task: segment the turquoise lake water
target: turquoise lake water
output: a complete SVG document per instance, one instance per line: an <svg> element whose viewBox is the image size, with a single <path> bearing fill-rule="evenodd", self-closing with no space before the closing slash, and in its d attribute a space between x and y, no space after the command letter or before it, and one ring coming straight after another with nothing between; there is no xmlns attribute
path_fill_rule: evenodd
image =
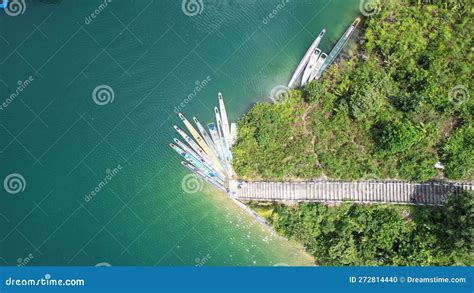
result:
<svg viewBox="0 0 474 293"><path fill-rule="evenodd" d="M217 105L217 92L223 92L230 121L235 121L257 101L267 101L273 87L286 84L304 52L324 26L329 30L320 46L327 52L359 12L359 1L338 0L328 1L198 1L197 12L177 1L132 1L126 0L98 1L28 1L17 16L10 16L0 11L0 114L0 178L11 183L0 189L0 265L197 265L309 265L313 261L299 246L276 235L245 213L223 194L205 186L200 192L189 194L182 189L182 179L188 172L179 163L179 159L167 145L176 135L172 126L180 123L175 110L206 123L213 120L213 107ZM93 98L93 91L110 94Z"/></svg>

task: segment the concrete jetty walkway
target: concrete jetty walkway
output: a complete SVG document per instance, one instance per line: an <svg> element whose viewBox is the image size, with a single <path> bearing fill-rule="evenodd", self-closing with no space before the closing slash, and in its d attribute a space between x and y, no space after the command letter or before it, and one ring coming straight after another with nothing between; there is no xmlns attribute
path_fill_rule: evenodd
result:
<svg viewBox="0 0 474 293"><path fill-rule="evenodd" d="M410 204L431 205L443 205L448 196L461 194L463 190L474 190L474 184L471 182L448 182L444 181L419 183L403 181L304 181L282 182L263 181L249 182L238 180L229 180L229 193L231 197L238 200L269 201L310 202L340 202L344 201L360 203Z"/></svg>

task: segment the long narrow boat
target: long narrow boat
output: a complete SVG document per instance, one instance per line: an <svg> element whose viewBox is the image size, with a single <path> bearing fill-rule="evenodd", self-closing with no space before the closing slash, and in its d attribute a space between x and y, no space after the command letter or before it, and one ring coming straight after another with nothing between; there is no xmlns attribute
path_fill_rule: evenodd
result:
<svg viewBox="0 0 474 293"><path fill-rule="evenodd" d="M201 172L196 168L192 165L186 162L182 161L181 164L188 169L197 176L203 179L218 189L224 192L227 192L227 190L224 185L215 181L211 178L210 178Z"/></svg>
<svg viewBox="0 0 474 293"><path fill-rule="evenodd" d="M292 88L296 83L298 78L307 65L311 55L312 55L316 48L319 44L326 31L325 27L323 29L316 38L311 45L298 65L294 72L292 77L289 82L288 87Z"/></svg>
<svg viewBox="0 0 474 293"><path fill-rule="evenodd" d="M199 131L204 139L206 143L209 147L213 153L218 159L222 166L221 158L218 151L217 151L216 147L208 133L203 126L198 120L196 117L193 117L193 121L194 121Z"/></svg>
<svg viewBox="0 0 474 293"><path fill-rule="evenodd" d="M213 141L216 146L216 148L223 159L227 173L230 173L230 163L228 162L224 153L224 148L222 144L222 141L218 133L218 129L214 123L210 123L207 125L211 136Z"/></svg>
<svg viewBox="0 0 474 293"><path fill-rule="evenodd" d="M347 42L351 36L358 24L360 23L361 19L357 17L338 41L334 47L329 54L328 57L323 65L316 75L315 79L319 79L324 71L335 59Z"/></svg>
<svg viewBox="0 0 474 293"><path fill-rule="evenodd" d="M232 146L236 141L237 139L238 131L237 124L235 123L231 123L231 136L232 140L231 142Z"/></svg>
<svg viewBox="0 0 474 293"><path fill-rule="evenodd" d="M199 145L209 157L213 158L213 154L211 150L205 142L203 138L201 136L195 129L191 124L184 116L183 114L179 113L178 114L178 115L185 125L186 127Z"/></svg>
<svg viewBox="0 0 474 293"><path fill-rule="evenodd" d="M175 138L173 139L176 145L194 157L198 160L204 165L208 167L210 167L210 169L217 174L219 174L220 177L225 178L226 176L225 172L222 171L220 166L217 166L207 159L202 157L196 153L190 148L180 141Z"/></svg>
<svg viewBox="0 0 474 293"><path fill-rule="evenodd" d="M210 159L204 151L187 135L182 129L175 125L174 126L175 130L179 133L182 138L189 144L194 151L202 157L210 160Z"/></svg>
<svg viewBox="0 0 474 293"><path fill-rule="evenodd" d="M224 178L222 178L216 173L214 171L211 167L203 163L193 156L182 149L176 145L172 143L168 145L184 159L197 168L202 172L211 177L216 179L217 180L224 182Z"/></svg>
<svg viewBox="0 0 474 293"><path fill-rule="evenodd" d="M312 54L306 67L303 73L303 74L301 82L301 86L304 86L310 79L311 74L313 71L319 59L319 57L321 54L321 50L317 48L316 48L315 52Z"/></svg>
<svg viewBox="0 0 474 293"><path fill-rule="evenodd" d="M222 129L222 121L220 116L219 111L217 107L214 108L215 114L217 129L217 131L221 141L221 143L223 147L223 153L226 160L229 164L229 166L230 166L232 159L229 149L228 145L227 147L227 142L224 137Z"/></svg>
<svg viewBox="0 0 474 293"><path fill-rule="evenodd" d="M222 132L225 142L226 140L226 145L228 149L228 150L230 154L231 142L230 129L227 115L226 110L224 103L224 101L221 93L218 93L219 106L221 119L222 125Z"/></svg>

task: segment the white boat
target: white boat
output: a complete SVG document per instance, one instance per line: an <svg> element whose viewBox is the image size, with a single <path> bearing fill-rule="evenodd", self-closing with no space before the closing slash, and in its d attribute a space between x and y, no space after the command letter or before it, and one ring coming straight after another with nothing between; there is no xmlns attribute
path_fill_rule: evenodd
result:
<svg viewBox="0 0 474 293"><path fill-rule="evenodd" d="M317 63L318 63L319 57L321 54L321 50L317 48L316 49L310 58L303 74L303 76L301 82L301 86L304 86L310 79L311 74L313 71Z"/></svg>
<svg viewBox="0 0 474 293"><path fill-rule="evenodd" d="M198 128L198 129L200 133L204 139L206 143L212 151L214 155L214 156L218 158L219 162L221 162L221 159L215 145L214 144L211 137L209 135L202 124L200 123L196 117L193 117L193 120Z"/></svg>
<svg viewBox="0 0 474 293"><path fill-rule="evenodd" d="M312 70L312 71L310 75L309 81L311 81L316 78L317 79L319 79L320 75L318 77L318 72L319 74L320 70L325 63L326 60L328 56L326 53L322 53L319 58Z"/></svg>
<svg viewBox="0 0 474 293"><path fill-rule="evenodd" d="M219 106L221 119L222 125L222 133L227 145L229 153L230 153L231 142L232 140L230 132L230 128L226 111L223 98L221 93L218 93Z"/></svg>
<svg viewBox="0 0 474 293"><path fill-rule="evenodd" d="M235 143L237 139L238 131L237 127L237 123L231 123L231 145L235 144Z"/></svg>
<svg viewBox="0 0 474 293"><path fill-rule="evenodd" d="M307 65L311 55L315 50L319 44L326 31L325 27L313 42L298 65L292 76L288 85L289 88L291 88L296 84L297 80L301 73L305 68L306 64Z"/></svg>
<svg viewBox="0 0 474 293"><path fill-rule="evenodd" d="M203 138L201 136L191 124L184 116L182 113L178 113L179 118L181 119L190 133L195 139L195 140L206 154L214 160L214 154L205 142Z"/></svg>
<svg viewBox="0 0 474 293"><path fill-rule="evenodd" d="M214 143L219 154L219 155L222 159L223 164L228 174L230 173L230 166L227 160L224 152L224 148L222 144L222 140L220 138L217 127L214 123L209 123L207 126L209 130L209 132Z"/></svg>

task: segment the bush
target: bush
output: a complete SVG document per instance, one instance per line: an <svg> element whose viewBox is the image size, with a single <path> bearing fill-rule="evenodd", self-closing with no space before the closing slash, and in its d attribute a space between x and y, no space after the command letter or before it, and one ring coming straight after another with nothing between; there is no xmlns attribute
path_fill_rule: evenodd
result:
<svg viewBox="0 0 474 293"><path fill-rule="evenodd" d="M381 130L376 139L380 148L390 153L403 153L412 148L423 140L423 136L424 132L420 126L415 126L411 121L407 120L393 120L391 121L383 122L381 126Z"/></svg>
<svg viewBox="0 0 474 293"><path fill-rule="evenodd" d="M442 161L445 167L445 173L449 179L469 179L473 176L472 172L474 168L474 149L473 145L474 139L474 128L469 125L464 125L458 129L446 140L441 149L442 155Z"/></svg>

